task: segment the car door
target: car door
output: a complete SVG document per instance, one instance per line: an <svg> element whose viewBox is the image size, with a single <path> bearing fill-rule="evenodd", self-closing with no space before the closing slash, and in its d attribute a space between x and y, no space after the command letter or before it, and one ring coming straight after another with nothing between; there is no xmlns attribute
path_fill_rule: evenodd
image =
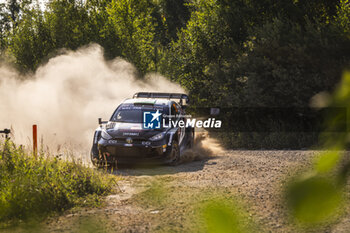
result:
<svg viewBox="0 0 350 233"><path fill-rule="evenodd" d="M184 115L180 106L175 102L174 102L173 106L174 106L176 113L176 120L181 121L183 121L186 125L186 122L184 116ZM179 146L184 138L185 134L185 127L179 127Z"/></svg>

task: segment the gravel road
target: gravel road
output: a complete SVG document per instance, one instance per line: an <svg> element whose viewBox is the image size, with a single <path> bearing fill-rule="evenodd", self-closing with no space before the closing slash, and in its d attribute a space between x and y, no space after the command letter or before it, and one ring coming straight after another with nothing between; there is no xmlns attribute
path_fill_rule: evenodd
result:
<svg viewBox="0 0 350 233"><path fill-rule="evenodd" d="M218 152L213 156L203 157L196 161L190 161L174 167L167 166L134 168L126 167L119 168L116 173L124 178L119 182L119 192L106 198L106 203L103 207L68 213L64 216L50 221L47 225L50 232L70 232L75 231L77 226L84 226L80 231L95 229L98 232L193 232L200 231L200 222L196 223L193 217L196 213L196 203L201 201L205 192L215 193L223 197L239 200L246 212L248 218L255 223L259 231L272 232L298 232L294 225L289 223L286 208L282 201L283 188L287 178L293 175L296 171L310 166L316 151L293 151L289 150L261 151L248 151L230 150ZM347 232L350 227L350 217L346 217L331 229L325 229L326 232ZM154 186L161 187L152 193Z"/></svg>

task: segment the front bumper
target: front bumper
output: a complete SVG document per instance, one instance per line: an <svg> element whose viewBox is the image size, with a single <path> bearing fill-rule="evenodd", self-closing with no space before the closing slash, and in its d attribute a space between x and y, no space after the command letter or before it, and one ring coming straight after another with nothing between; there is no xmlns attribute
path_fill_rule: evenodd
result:
<svg viewBox="0 0 350 233"><path fill-rule="evenodd" d="M143 162L141 163L158 161L161 162L167 162L167 153L170 146L167 144L165 139L154 142L138 140L134 140L134 142L129 144L122 140L113 140L115 139L108 140L101 138L98 142L98 149L107 161L108 162L112 162L116 160L119 163L134 163Z"/></svg>

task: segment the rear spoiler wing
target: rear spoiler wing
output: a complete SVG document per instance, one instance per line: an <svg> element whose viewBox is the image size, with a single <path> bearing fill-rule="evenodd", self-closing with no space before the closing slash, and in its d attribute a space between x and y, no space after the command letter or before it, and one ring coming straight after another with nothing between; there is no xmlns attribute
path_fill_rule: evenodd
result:
<svg viewBox="0 0 350 233"><path fill-rule="evenodd" d="M178 99L180 103L181 104L182 104L182 100L186 100L185 101L187 105L189 102L189 100L188 95L180 93L167 93L149 92L139 92L134 94L133 98L153 98L170 99Z"/></svg>

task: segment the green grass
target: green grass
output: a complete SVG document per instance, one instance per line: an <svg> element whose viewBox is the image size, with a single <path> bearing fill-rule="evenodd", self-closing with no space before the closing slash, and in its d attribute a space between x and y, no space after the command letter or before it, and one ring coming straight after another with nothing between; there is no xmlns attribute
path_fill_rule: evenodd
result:
<svg viewBox="0 0 350 233"><path fill-rule="evenodd" d="M85 206L98 205L100 202L100 197L109 193L112 189L116 179L114 176L86 167L81 164L61 160L56 158L46 157L42 155L37 158L22 149L10 141L5 142L0 142L0 225L5 226L17 221L35 218L41 218L53 213L61 212L70 208L77 206Z"/></svg>

